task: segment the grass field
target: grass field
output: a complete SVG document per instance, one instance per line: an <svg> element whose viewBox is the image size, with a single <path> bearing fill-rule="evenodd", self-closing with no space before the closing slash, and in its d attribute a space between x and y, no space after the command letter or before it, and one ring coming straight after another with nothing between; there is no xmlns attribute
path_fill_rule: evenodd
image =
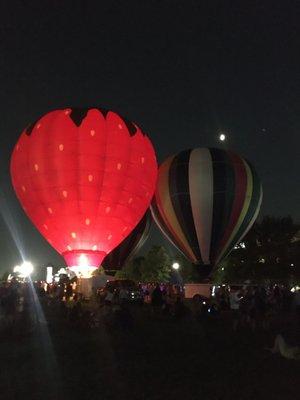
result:
<svg viewBox="0 0 300 400"><path fill-rule="evenodd" d="M287 360L264 349L271 346L276 333L283 331L287 339L293 344L300 340L298 323L292 316L276 322L269 331L253 333L246 329L236 332L232 330L229 316L216 318L203 324L196 321L191 316L179 321L153 315L146 307L133 309L133 326L128 329L101 326L95 329L72 329L58 310L45 309L47 324L40 323L32 333L26 335L21 326L13 336L2 333L0 348L1 373L0 378L0 400L27 399L63 399L68 400L111 399L150 400L169 399L242 400L259 399L281 400L298 399L300 395L300 361Z"/></svg>

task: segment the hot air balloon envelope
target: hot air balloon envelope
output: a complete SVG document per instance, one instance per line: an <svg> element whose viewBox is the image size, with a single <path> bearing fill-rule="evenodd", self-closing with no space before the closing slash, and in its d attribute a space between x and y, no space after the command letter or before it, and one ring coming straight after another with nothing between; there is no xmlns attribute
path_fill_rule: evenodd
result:
<svg viewBox="0 0 300 400"><path fill-rule="evenodd" d="M253 167L249 162L232 152L211 148L198 148L190 150L183 151L163 162L159 169L157 187L151 208L154 219L162 231L173 244L192 262L204 265L207 275L213 266L220 262L243 237L252 226L258 214L262 199L262 190L260 182Z"/></svg>
<svg viewBox="0 0 300 400"><path fill-rule="evenodd" d="M102 267L106 270L118 270L122 268L128 260L136 254L143 245L147 239L150 231L152 219L150 210L148 210L142 219L130 234L113 250L106 256L102 263Z"/></svg>
<svg viewBox="0 0 300 400"><path fill-rule="evenodd" d="M26 213L44 237L65 259L68 266L77 267L87 265L93 268L99 267L104 256L113 249L133 230L144 214L150 203L155 187L157 168L155 153L150 141L137 126L113 112L100 109L68 109L52 111L42 117L23 132L14 149L11 160L11 173L14 189Z"/></svg>

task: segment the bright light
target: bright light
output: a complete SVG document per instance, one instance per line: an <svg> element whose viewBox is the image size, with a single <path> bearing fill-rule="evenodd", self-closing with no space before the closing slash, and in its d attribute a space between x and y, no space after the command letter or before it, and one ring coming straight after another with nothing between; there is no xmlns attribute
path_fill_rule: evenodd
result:
<svg viewBox="0 0 300 400"><path fill-rule="evenodd" d="M291 263L290 266L293 267L294 265L295 264Z"/></svg>
<svg viewBox="0 0 300 400"><path fill-rule="evenodd" d="M239 249L240 248L245 249L246 247L246 246L244 242L241 242L234 246L234 249Z"/></svg>
<svg viewBox="0 0 300 400"><path fill-rule="evenodd" d="M14 273L19 273L20 271L20 266L18 265L16 265L13 270Z"/></svg>
<svg viewBox="0 0 300 400"><path fill-rule="evenodd" d="M72 266L72 269L77 276L84 278L91 278L93 273L97 268L98 267L88 266Z"/></svg>
<svg viewBox="0 0 300 400"><path fill-rule="evenodd" d="M79 258L79 265L71 267L72 271L78 276L84 278L89 278L91 277L93 272L97 269L97 267L89 265L89 261L87 256L83 254L81 254Z"/></svg>
<svg viewBox="0 0 300 400"><path fill-rule="evenodd" d="M178 270L180 267L179 263L178 262L174 262L172 265L172 267L174 270Z"/></svg>
<svg viewBox="0 0 300 400"><path fill-rule="evenodd" d="M24 278L29 276L33 271L33 266L30 262L24 261L21 266L18 265L14 267L14 272L19 274L20 277Z"/></svg>
<svg viewBox="0 0 300 400"><path fill-rule="evenodd" d="M226 137L227 136L223 133L219 135L219 140L221 141L225 141Z"/></svg>
<svg viewBox="0 0 300 400"><path fill-rule="evenodd" d="M224 267L222 267L221 270L224 271Z"/></svg>
<svg viewBox="0 0 300 400"><path fill-rule="evenodd" d="M297 286L293 287L289 290L294 293L295 292L299 290L300 290L300 286Z"/></svg>
<svg viewBox="0 0 300 400"><path fill-rule="evenodd" d="M58 270L57 275L66 275L67 273L66 268L62 267Z"/></svg>
<svg viewBox="0 0 300 400"><path fill-rule="evenodd" d="M52 266L48 266L47 268L46 277L46 281L48 284L52 283L53 279L53 268Z"/></svg>

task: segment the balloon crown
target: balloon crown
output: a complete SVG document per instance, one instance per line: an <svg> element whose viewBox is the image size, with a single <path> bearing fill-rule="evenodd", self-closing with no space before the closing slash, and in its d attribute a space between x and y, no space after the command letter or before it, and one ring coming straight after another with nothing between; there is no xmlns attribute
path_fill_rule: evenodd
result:
<svg viewBox="0 0 300 400"><path fill-rule="evenodd" d="M112 111L107 109L96 107L85 108L75 107L70 107L71 112L68 115L76 126L79 127L86 116L89 110L94 109L98 110L103 116L105 119L109 112L114 112ZM133 123L125 117L121 116L123 115L118 114L118 115L123 121L127 128L130 135L131 136L132 136L136 133L137 129L134 123ZM25 132L29 137L34 127L41 117L40 117L32 123L26 128Z"/></svg>

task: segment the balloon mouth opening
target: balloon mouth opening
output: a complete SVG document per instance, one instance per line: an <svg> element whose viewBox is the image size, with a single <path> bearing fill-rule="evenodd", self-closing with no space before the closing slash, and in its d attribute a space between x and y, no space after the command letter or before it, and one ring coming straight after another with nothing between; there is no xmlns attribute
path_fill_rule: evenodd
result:
<svg viewBox="0 0 300 400"><path fill-rule="evenodd" d="M106 254L105 252L101 251L77 250L67 251L62 254L70 270L71 270L79 277L87 278L91 277L93 273L100 265Z"/></svg>

